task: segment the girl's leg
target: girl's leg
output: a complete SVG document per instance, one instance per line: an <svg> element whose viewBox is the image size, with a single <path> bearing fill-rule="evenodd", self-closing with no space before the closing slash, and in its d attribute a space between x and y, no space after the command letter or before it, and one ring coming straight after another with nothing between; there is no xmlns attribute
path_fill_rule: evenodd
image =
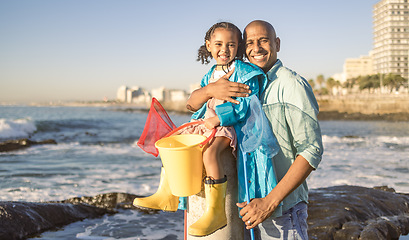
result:
<svg viewBox="0 0 409 240"><path fill-rule="evenodd" d="M223 150L224 150L230 146L230 139L225 137L215 137L213 141L211 141L210 145L206 148L203 154L203 158L204 166L206 170L206 174L208 178L209 177L216 179L219 179L224 178L225 174L223 167L223 165L221 162L221 154Z"/></svg>
<svg viewBox="0 0 409 240"><path fill-rule="evenodd" d="M206 208L204 214L193 224L189 226L188 233L194 236L205 236L210 234L227 225L227 220L225 210L225 200L227 184L227 179L224 170L222 166L220 157L223 150L229 147L230 139L223 137L216 137L212 143L205 151L203 155L203 159L206 170L206 174L207 176L204 181L206 201Z"/></svg>

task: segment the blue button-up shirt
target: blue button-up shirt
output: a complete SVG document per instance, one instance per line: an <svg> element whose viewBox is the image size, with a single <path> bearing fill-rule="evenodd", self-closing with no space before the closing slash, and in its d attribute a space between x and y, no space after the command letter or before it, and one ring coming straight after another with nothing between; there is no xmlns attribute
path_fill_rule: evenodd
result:
<svg viewBox="0 0 409 240"><path fill-rule="evenodd" d="M268 82L266 89L262 93L260 97L264 112L269 120L272 129L277 139L280 149L277 155L273 157L273 162L278 182L282 179L298 155L304 157L315 170L317 168L321 160L323 152L323 148L321 132L317 117L319 107L311 87L306 80L295 72L283 66L281 61L278 59L274 66L267 72ZM298 203L302 201L308 202L308 188L305 180L303 183L285 198L283 202L282 211L286 211Z"/></svg>

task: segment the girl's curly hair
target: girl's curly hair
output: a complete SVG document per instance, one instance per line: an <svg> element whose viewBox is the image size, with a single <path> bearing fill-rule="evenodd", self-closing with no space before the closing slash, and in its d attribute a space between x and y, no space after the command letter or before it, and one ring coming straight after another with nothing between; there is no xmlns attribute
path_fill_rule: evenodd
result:
<svg viewBox="0 0 409 240"><path fill-rule="evenodd" d="M242 33L238 27L231 23L227 22L221 22L214 24L206 33L204 40L205 42L198 50L198 54L197 61L201 61L202 64L206 64L210 63L209 57L211 60L212 56L211 53L207 50L206 45L206 40L210 40L210 39L214 32L217 28L221 28L235 32L237 34L238 42L238 49L237 54L235 58L238 59L242 60L245 52L244 47L242 36Z"/></svg>

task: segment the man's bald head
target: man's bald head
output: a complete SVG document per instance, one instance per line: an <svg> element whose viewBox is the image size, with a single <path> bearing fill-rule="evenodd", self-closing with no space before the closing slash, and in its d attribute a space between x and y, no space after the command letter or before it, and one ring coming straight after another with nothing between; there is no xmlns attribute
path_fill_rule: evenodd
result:
<svg viewBox="0 0 409 240"><path fill-rule="evenodd" d="M268 22L261 20L255 20L251 22L246 26L246 27L244 31L244 37L246 37L246 29L254 27L261 27L265 28L268 32L270 35L271 33L272 38L276 38L276 33L274 27Z"/></svg>

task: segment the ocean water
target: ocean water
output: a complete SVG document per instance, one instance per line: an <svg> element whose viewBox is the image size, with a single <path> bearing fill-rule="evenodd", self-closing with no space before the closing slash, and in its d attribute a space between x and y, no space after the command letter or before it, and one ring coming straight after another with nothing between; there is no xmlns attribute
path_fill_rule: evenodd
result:
<svg viewBox="0 0 409 240"><path fill-rule="evenodd" d="M58 145L39 145L16 151L0 153L0 201L30 201L37 202L68 199L73 197L92 196L103 193L120 192L142 195L153 194L158 186L161 163L160 159L142 151L136 144L143 130L148 112L115 107L45 107L23 106L0 106L0 141L22 138L29 138L36 141L54 139ZM398 192L409 193L409 122L363 121L320 121L325 151L320 167L309 176L308 183L310 188L316 188L347 184L369 187L385 185L393 188ZM133 210L120 210L119 214L105 216L97 219L88 219L68 225L56 231L46 232L34 239L183 239L183 212L146 214ZM189 115L170 113L170 117L175 124L179 125L189 120Z"/></svg>

